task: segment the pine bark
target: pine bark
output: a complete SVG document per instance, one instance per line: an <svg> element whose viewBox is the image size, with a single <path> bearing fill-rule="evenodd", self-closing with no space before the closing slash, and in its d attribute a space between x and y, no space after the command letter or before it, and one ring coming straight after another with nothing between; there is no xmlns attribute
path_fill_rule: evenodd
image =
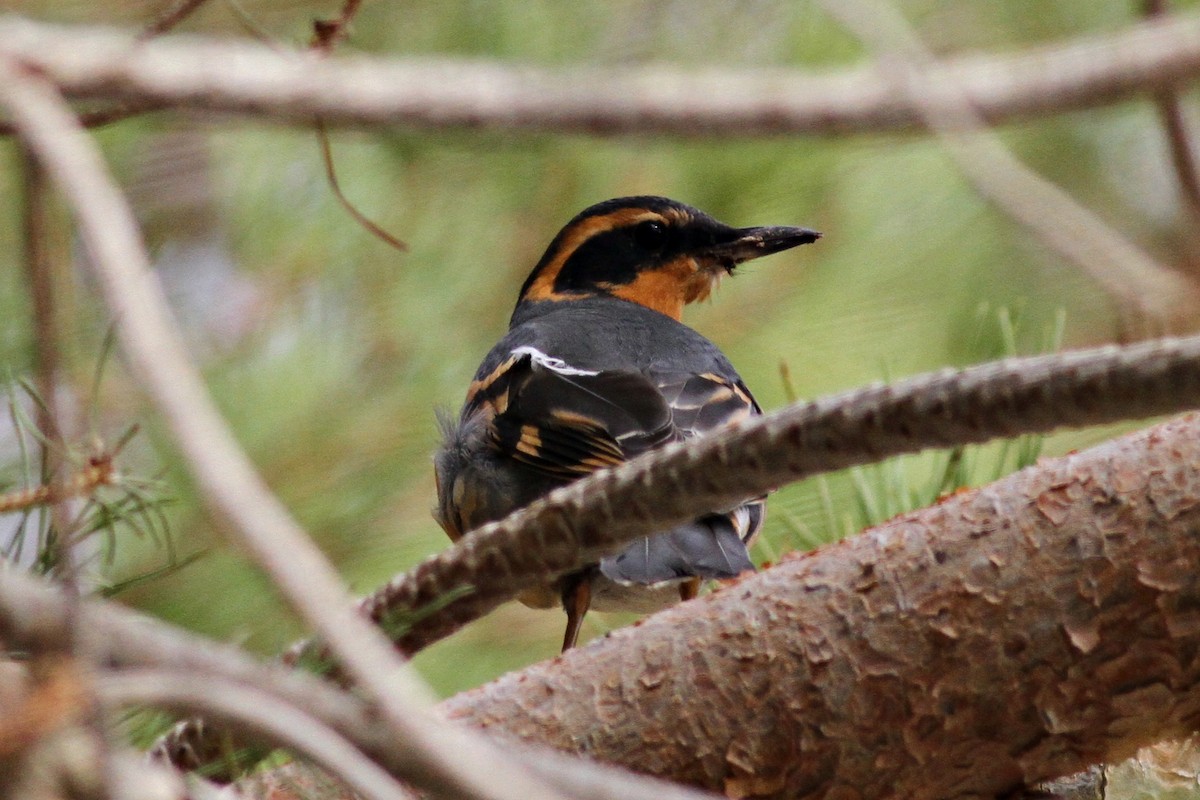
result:
<svg viewBox="0 0 1200 800"><path fill-rule="evenodd" d="M450 699L442 707L450 717L497 732L743 798L994 797L1028 784L1130 757L1140 745L1193 732L1200 723L1200 417L1193 414L1086 451L1039 464L982 489L961 493L848 540L799 556L565 655Z"/></svg>

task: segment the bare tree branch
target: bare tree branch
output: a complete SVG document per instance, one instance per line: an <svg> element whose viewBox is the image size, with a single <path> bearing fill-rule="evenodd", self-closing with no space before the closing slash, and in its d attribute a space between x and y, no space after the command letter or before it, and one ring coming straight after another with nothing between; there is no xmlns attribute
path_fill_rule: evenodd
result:
<svg viewBox="0 0 1200 800"><path fill-rule="evenodd" d="M356 611L333 568L261 480L213 406L170 317L162 291L153 276L130 209L108 175L100 155L52 87L0 59L0 103L7 105L19 129L65 194L76 215L104 296L115 316L120 341L134 371L169 426L202 493L238 543L247 548L301 616L328 642L345 670L374 701L389 729L417 753L424 770L407 778L437 794L514 800L555 794L523 770L502 761L486 743L438 727L424 714L429 692L395 654L380 632Z"/></svg>
<svg viewBox="0 0 1200 800"><path fill-rule="evenodd" d="M256 687L261 691L298 706L382 759L385 765L399 773L413 771L412 754L396 742L367 704L307 673L260 664L234 646L217 643L106 601L84 599L76 609L62 591L43 581L12 570L0 572L0 638L10 647L37 649L60 646L70 632L73 616L78 621L78 633L98 662L117 668L149 668L166 669Z"/></svg>
<svg viewBox="0 0 1200 800"><path fill-rule="evenodd" d="M1182 332L1193 329L1200 304L1200 290L1184 276L1161 265L1061 189L1025 166L986 126L987 122L974 108L966 88L947 82L939 87L934 81L946 75L897 9L885 0L824 0L824 8L879 55L879 77L909 99L980 194L1093 279L1117 302L1127 329L1138 338L1166 331Z"/></svg>
<svg viewBox="0 0 1200 800"><path fill-rule="evenodd" d="M616 469L602 471L558 490L501 521L483 526L372 594L362 602L363 612L379 622L398 615L418 616L396 642L409 653L449 634L526 589L593 562L632 539L691 520L699 508L725 508L802 478L931 447L946 447L1050 430L1063 425L1082 426L1180 411L1200 406L1200 336L989 363L957 372L949 370L798 404L711 435L651 452ZM293 660L312 646L303 644L292 649Z"/></svg>
<svg viewBox="0 0 1200 800"><path fill-rule="evenodd" d="M44 403L37 405L36 425L48 441L61 444L55 412L61 358L60 349L61 341L52 264L48 251L49 217L49 184L44 171L27 148L21 147L20 154L23 174L24 202L22 217L22 236L27 283L30 295L33 327L33 347L37 390ZM63 453L52 454L43 446L42 463L42 484L55 483L54 459Z"/></svg>
<svg viewBox="0 0 1200 800"><path fill-rule="evenodd" d="M1197 167L1195 154L1182 103L1177 89L1165 87L1154 92L1154 98L1163 126L1184 205L1193 222L1200 222L1200 171ZM1143 0L1143 10L1146 16L1152 18L1167 16L1167 0Z"/></svg>
<svg viewBox="0 0 1200 800"><path fill-rule="evenodd" d="M82 592L79 563L74 543L79 524L74 494L69 489L68 441L79 436L78 426L67 401L69 389L62 384L61 351L62 341L58 292L55 277L55 261L50 252L51 188L47 173L30 148L23 147L25 205L22 228L27 280L33 308L35 366L39 396L37 427L43 437L41 460L42 485L49 503L46 550L43 554L74 604L78 603ZM33 652L31 662L35 675L53 670L61 660L75 666L79 723L73 732L96 757L90 765L80 767L94 783L94 790L101 798L114 798L112 746L87 671L78 667L93 662L76 628L57 648ZM101 482L83 481L94 489ZM36 488L29 495L40 494Z"/></svg>
<svg viewBox="0 0 1200 800"><path fill-rule="evenodd" d="M114 103L103 108L82 112L78 116L81 125L86 128L99 127L140 115L161 110L165 107L163 103L131 101ZM137 34L134 40L140 42L147 41L170 31L202 5L207 0L176 0L176 2ZM0 122L0 133L15 133L15 129Z"/></svg>
<svg viewBox="0 0 1200 800"><path fill-rule="evenodd" d="M163 110L168 107L161 103L151 102L130 101L112 103L99 108L80 111L78 118L81 126L85 128L95 128L105 126L137 116ZM0 135L11 135L16 133L15 127L5 122L0 122Z"/></svg>
<svg viewBox="0 0 1200 800"><path fill-rule="evenodd" d="M1165 90L1155 93L1155 100L1163 125L1184 204L1194 219L1200 219L1200 172L1197 168L1196 159L1181 100L1177 92Z"/></svg>
<svg viewBox="0 0 1200 800"><path fill-rule="evenodd" d="M794 556L771 568L583 647L443 703L449 715L492 731L637 767L653 774L742 797L998 797L1026 784L1129 757L1142 745L1192 732L1200 723L1200 536L1200 415L1193 414L1077 454L1043 462L980 490L961 494L815 552Z"/></svg>
<svg viewBox="0 0 1200 800"><path fill-rule="evenodd" d="M219 111L309 123L318 114L330 124L569 131L593 133L668 133L682 137L806 133L822 134L924 128L922 110L871 67L815 74L786 69L704 70L661 67L550 71L486 63L439 60L325 59L276 53L264 46L179 37L134 44L131 35L102 29L71 30L9 17L0 18L0 54L44 75L70 96L168 104L174 108ZM974 109L990 124L1115 102L1141 92L1177 85L1200 74L1200 25L1195 14L1143 22L1122 31L1026 49L1016 54L960 57L930 71L931 103L942 103L942 86L960 87Z"/></svg>

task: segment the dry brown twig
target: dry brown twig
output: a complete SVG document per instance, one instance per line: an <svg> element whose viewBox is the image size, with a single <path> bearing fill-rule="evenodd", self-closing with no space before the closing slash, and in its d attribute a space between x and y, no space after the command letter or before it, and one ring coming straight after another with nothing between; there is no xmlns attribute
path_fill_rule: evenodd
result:
<svg viewBox="0 0 1200 800"><path fill-rule="evenodd" d="M1196 156L1180 96L1176 88L1165 87L1153 93L1154 100L1159 112L1184 206L1194 223L1200 222L1200 170L1197 166ZM1143 6L1144 14L1149 18L1167 16L1167 0L1144 0Z"/></svg>
<svg viewBox="0 0 1200 800"><path fill-rule="evenodd" d="M274 52L260 45L178 37L132 45L130 35L102 29L67 29L8 17L0 18L0 54L37 71L73 97L134 100L176 108L234 113L305 124L318 114L330 124L342 124L628 134L665 133L684 137L820 134L924 129L921 108L870 67L821 74L785 69L733 70L688 70L659 67L606 69L550 71L488 63L442 60L346 58L324 60ZM966 57L946 61L930 72L931 102L944 103L936 93L946 86L961 87L975 110L990 124L1112 103L1142 92L1176 85L1200 74L1200 27L1194 14L1136 24L1116 33L1088 36L1009 54Z"/></svg>
<svg viewBox="0 0 1200 800"><path fill-rule="evenodd" d="M86 466L62 479L32 487L0 493L0 514L43 506L54 505L67 500L90 495L99 487L111 485L116 474L111 455L106 453L89 461Z"/></svg>
<svg viewBox="0 0 1200 800"><path fill-rule="evenodd" d="M325 122L321 117L317 117L315 123L316 132L327 182L335 198L345 211L362 227L374 236L400 252L407 251L407 245L364 214L343 192L337 175L330 138ZM330 19L318 19L313 22L314 35L309 48L325 57L331 55L337 44L349 35L349 28L361 5L361 0L345 0L341 11L337 17Z"/></svg>
<svg viewBox="0 0 1200 800"><path fill-rule="evenodd" d="M167 8L137 35L137 41L146 41L166 33L172 30L203 5L208 0L175 0L172 5Z"/></svg>
<svg viewBox="0 0 1200 800"><path fill-rule="evenodd" d="M214 408L171 320L160 288L154 280L130 210L108 176L101 158L53 87L0 60L0 99L74 210L96 276L117 323L120 341L136 376L163 415L203 493L234 538L251 553L297 611L330 645L344 669L377 705L383 723L421 757L422 773L405 776L435 794L517 800L531 796L556 796L524 770L505 761L484 741L435 724L427 715L429 692L395 654L380 632L357 613L333 568L261 481Z"/></svg>
<svg viewBox="0 0 1200 800"><path fill-rule="evenodd" d="M37 391L43 402L37 405L37 427L50 442L60 439L55 411L61 357L60 353L61 341L59 330L53 265L48 249L50 219L49 202L49 186L44 171L27 148L22 147L20 152L23 175L24 203L22 218L22 234L26 280L30 294L33 328L33 344ZM50 482L54 469L51 461L52 455L43 448L42 461L42 482Z"/></svg>
<svg viewBox="0 0 1200 800"><path fill-rule="evenodd" d="M314 36L310 46L314 49L327 54L331 53L338 43L349 36L349 29L361 6L361 0L344 0L342 8L335 18L317 19L313 22Z"/></svg>
<svg viewBox="0 0 1200 800"><path fill-rule="evenodd" d="M42 484L34 489L0 496L0 504L17 500L47 506L46 538L37 557L53 564L55 573L76 609L83 591L74 541L79 522L73 507L80 496L112 481L113 473L111 459L99 459L74 475L68 475L67 441L78 436L78 425L67 398L71 391L63 381L61 316L56 275L58 263L49 246L52 223L50 179L31 147L22 147L24 206L22 229L27 282L33 311L35 378L39 399L36 424L41 438L40 464ZM94 690L85 666L93 661L75 623L59 645L30 650L28 664L35 683L28 696L31 701L51 695L68 707L50 715L52 728L40 736L26 737L22 766L9 768L30 776L41 774L51 783L85 782L104 797L112 794L113 761L108 729L98 710ZM76 746L90 750L96 757L73 766L67 754ZM44 711L43 703L29 702L25 708ZM71 687L64 700L60 687ZM19 791L38 791L29 785Z"/></svg>

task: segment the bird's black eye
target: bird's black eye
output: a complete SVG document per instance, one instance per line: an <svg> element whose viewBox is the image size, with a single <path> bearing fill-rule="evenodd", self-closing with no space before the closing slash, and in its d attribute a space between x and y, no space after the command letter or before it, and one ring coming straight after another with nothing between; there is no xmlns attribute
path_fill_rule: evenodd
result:
<svg viewBox="0 0 1200 800"><path fill-rule="evenodd" d="M653 220L647 220L638 224L634 231L635 240L639 246L649 251L658 252L664 248L667 242L667 232L665 226L660 222Z"/></svg>

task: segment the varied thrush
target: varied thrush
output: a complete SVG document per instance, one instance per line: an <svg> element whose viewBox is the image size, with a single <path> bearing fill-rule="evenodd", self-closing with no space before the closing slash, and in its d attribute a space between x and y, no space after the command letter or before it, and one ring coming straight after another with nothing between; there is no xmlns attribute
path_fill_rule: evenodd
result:
<svg viewBox="0 0 1200 800"><path fill-rule="evenodd" d="M683 305L707 298L717 283L742 262L817 240L819 232L793 227L734 228L684 204L660 197L615 198L583 210L556 235L520 290L508 332L485 357L470 386L458 421L444 423L444 441L434 461L439 502L434 515L452 539L525 505L554 488L647 451L762 412L732 365L713 343L680 322ZM569 617L562 650L574 646L587 609L649 612L695 596L703 579L728 578L754 568L747 549L764 521L764 501L760 497L731 509L698 509L696 521L640 539L621 552L519 598L527 605L546 609L560 600Z"/></svg>

